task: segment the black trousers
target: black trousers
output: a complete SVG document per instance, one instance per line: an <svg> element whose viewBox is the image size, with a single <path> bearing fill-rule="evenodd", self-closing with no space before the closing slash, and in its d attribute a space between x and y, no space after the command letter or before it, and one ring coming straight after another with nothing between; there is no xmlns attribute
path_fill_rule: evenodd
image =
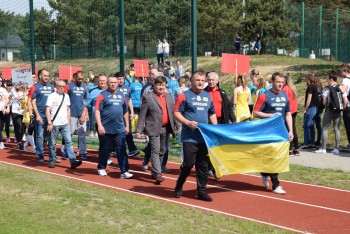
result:
<svg viewBox="0 0 350 234"><path fill-rule="evenodd" d="M22 140L25 130L25 124L22 123L23 117L24 116L16 113L12 113L12 118L14 129L15 136L17 143L20 143Z"/></svg>
<svg viewBox="0 0 350 234"><path fill-rule="evenodd" d="M343 111L343 119L345 128L348 141L349 144L350 142L350 107L346 107Z"/></svg>
<svg viewBox="0 0 350 234"><path fill-rule="evenodd" d="M292 125L294 138L293 139L293 143L294 149L299 149L298 142L298 136L296 126L296 122L297 112L296 112L292 114ZM292 144L290 145L291 147L292 149Z"/></svg>
<svg viewBox="0 0 350 234"><path fill-rule="evenodd" d="M196 169L197 189L199 194L202 193L206 193L206 186L208 182L208 164L209 160L207 147L206 147L205 143L201 143L183 142L183 162L180 168L180 174L177 181L176 187L181 189L191 171L194 165Z"/></svg>
<svg viewBox="0 0 350 234"><path fill-rule="evenodd" d="M278 178L278 173L261 173L261 175L266 177L270 176L272 184L272 190L275 190L279 185L280 184Z"/></svg>

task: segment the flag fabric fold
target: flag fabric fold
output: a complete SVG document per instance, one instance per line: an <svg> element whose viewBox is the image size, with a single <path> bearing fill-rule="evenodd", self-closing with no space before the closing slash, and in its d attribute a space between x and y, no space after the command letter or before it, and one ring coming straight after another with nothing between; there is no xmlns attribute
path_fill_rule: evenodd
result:
<svg viewBox="0 0 350 234"><path fill-rule="evenodd" d="M225 175L232 174L256 172L277 173L289 171L289 147L290 145L288 132L286 128L285 123L281 115L274 115L273 117L259 120L234 124L228 124L212 125L199 123L198 127L207 145L210 159L216 172L217 177L219 178Z"/></svg>

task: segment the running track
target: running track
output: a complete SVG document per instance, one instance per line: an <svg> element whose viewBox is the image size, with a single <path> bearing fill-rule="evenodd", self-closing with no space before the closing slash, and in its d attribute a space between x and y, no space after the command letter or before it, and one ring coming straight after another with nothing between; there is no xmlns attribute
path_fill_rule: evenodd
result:
<svg viewBox="0 0 350 234"><path fill-rule="evenodd" d="M53 170L47 167L47 161L43 164L37 162L37 158L34 154L14 149L14 144L6 144L8 148L1 150L0 163L11 165L67 178L119 191L127 192L202 210L208 212L214 212L234 218L238 218L275 226L287 230L303 233L350 233L350 191L341 190L286 181L280 182L287 192L287 195L277 195L262 187L260 177L249 175L236 175L226 176L217 181L210 178L207 192L213 197L214 201L210 203L197 200L195 175L193 171L184 186L184 196L180 198L174 198L174 189L179 169L179 163L168 163L168 168L172 170L172 174L164 174L165 181L160 185L155 185L150 177L150 171L143 171L140 158L129 158L130 168L135 177L129 180L119 179L120 171L114 166L107 168L108 176L104 177L97 176L97 151L89 151L90 161L85 161L82 166L74 170L70 170L68 160L62 160Z"/></svg>

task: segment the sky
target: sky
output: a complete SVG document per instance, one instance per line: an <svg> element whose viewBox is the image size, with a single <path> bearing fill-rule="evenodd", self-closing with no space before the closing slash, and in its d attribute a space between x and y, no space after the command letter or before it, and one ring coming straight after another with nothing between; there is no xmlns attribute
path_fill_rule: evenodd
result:
<svg viewBox="0 0 350 234"><path fill-rule="evenodd" d="M29 0L0 0L0 9L4 11L7 11L14 12L17 14L25 15L25 14L29 12ZM34 8L39 9L42 7L47 8L45 9L50 9L50 8L46 0L33 0L34 6Z"/></svg>

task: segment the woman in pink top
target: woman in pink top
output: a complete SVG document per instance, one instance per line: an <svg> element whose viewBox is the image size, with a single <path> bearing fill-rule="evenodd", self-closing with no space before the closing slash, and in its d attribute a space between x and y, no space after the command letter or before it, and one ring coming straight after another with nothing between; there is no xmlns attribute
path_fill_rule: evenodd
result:
<svg viewBox="0 0 350 234"><path fill-rule="evenodd" d="M292 78L288 75L286 77L286 83L283 89L281 90L284 92L288 95L288 97L290 104L290 110L292 115L292 119L293 135L294 135L293 142L293 146L291 143L290 147L290 151L289 155L292 156L300 156L298 142L298 137L296 127L296 118L298 110L298 106L297 91Z"/></svg>

